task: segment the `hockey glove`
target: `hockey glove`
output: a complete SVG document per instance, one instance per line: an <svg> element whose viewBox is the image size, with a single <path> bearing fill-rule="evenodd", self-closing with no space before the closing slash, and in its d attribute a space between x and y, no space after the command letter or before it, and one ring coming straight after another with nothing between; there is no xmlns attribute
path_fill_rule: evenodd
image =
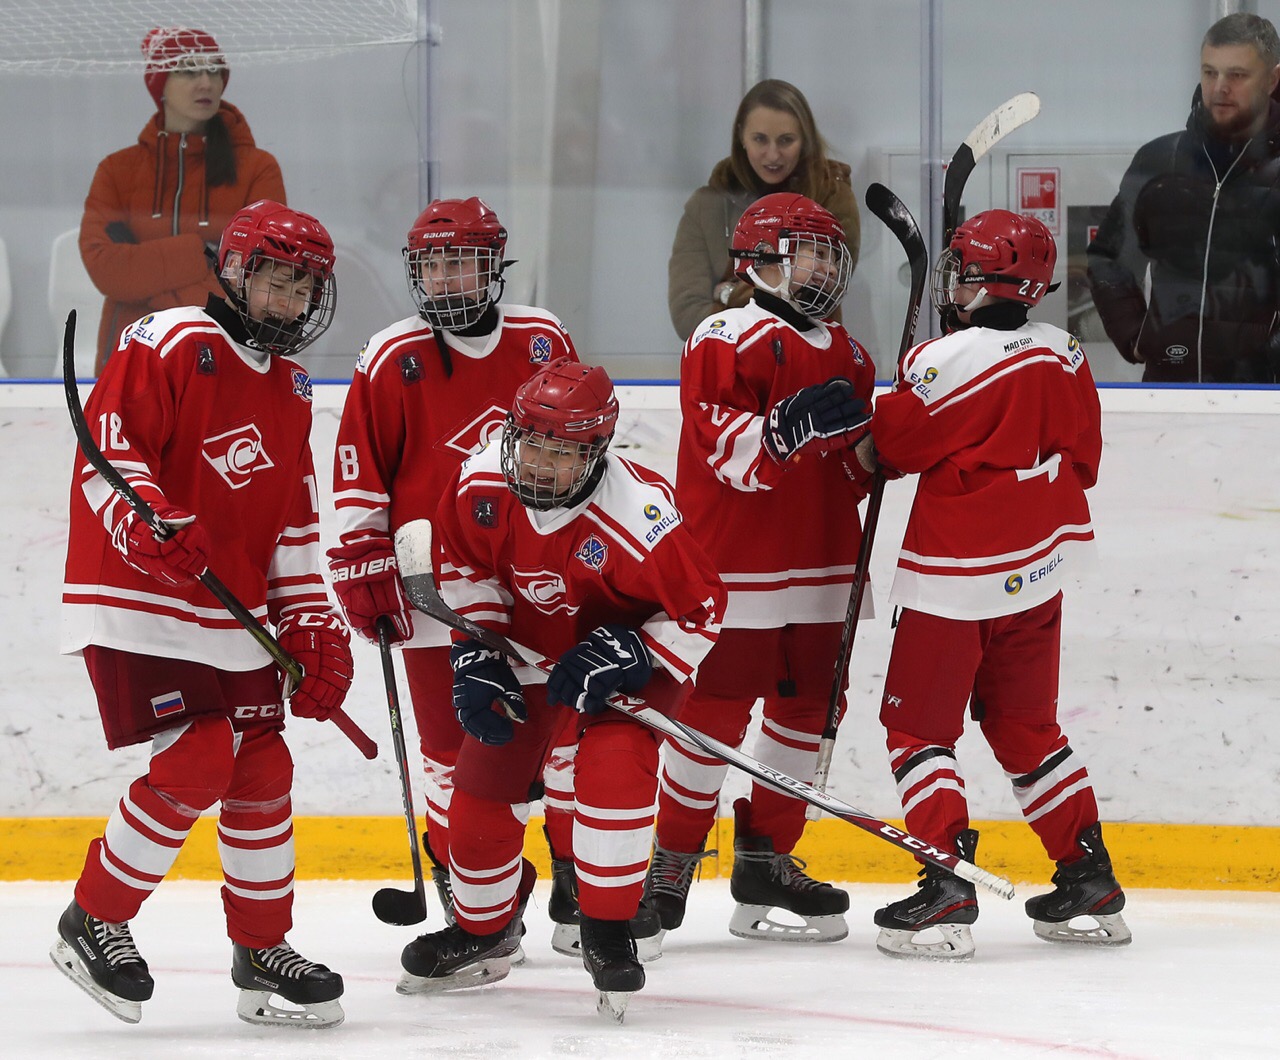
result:
<svg viewBox="0 0 1280 1060"><path fill-rule="evenodd" d="M650 656L636 631L622 626L613 625L599 627L591 632L586 639L565 652L552 670L547 683L549 703L566 705L581 713L594 715L606 709L608 698L618 692L636 692L642 689L650 678L652 667Z"/></svg>
<svg viewBox="0 0 1280 1060"><path fill-rule="evenodd" d="M784 463L803 449L827 450L846 447L857 441L860 430L870 418L870 410L866 403L854 396L853 383L842 377L834 377L825 383L809 386L777 402L767 416L764 433L764 447L779 464Z"/></svg>
<svg viewBox="0 0 1280 1060"><path fill-rule="evenodd" d="M880 473L886 480L895 480L903 477L904 473L881 460L875 446L873 436L869 434L855 446L855 454L860 465L868 472L872 474Z"/></svg>
<svg viewBox="0 0 1280 1060"><path fill-rule="evenodd" d="M368 539L330 549L328 553L333 590L351 627L364 638L376 643L378 639L377 620L382 616L390 617L395 633L390 639L393 644L410 639L413 634L413 623L409 604L399 577L394 549L388 541Z"/></svg>
<svg viewBox="0 0 1280 1060"><path fill-rule="evenodd" d="M513 721L524 722L528 716L522 689L505 657L499 652L487 648L476 640L468 638L453 644L450 653L450 661L454 676L452 695L455 712L464 731L484 744L496 746L506 744L514 735Z"/></svg>
<svg viewBox="0 0 1280 1060"><path fill-rule="evenodd" d="M304 671L304 678L289 698L290 709L295 716L325 720L343 703L353 678L353 665L349 635L338 616L328 613L294 613L286 616L277 627L276 634L281 647L298 662Z"/></svg>
<svg viewBox="0 0 1280 1060"><path fill-rule="evenodd" d="M148 523L133 511L115 527L113 541L127 564L170 587L185 585L207 571L211 543L205 530L190 513L169 504L160 504L154 508L156 515L172 528L171 535L160 540Z"/></svg>

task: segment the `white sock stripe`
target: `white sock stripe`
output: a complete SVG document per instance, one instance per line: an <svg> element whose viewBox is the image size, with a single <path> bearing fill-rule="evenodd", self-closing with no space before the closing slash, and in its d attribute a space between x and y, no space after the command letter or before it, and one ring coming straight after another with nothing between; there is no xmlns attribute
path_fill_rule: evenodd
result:
<svg viewBox="0 0 1280 1060"><path fill-rule="evenodd" d="M653 837L652 826L653 819L651 815L642 826L623 830L593 828L583 823L581 819L575 820L573 830L573 848L576 861L600 868L614 867L621 868L642 862L647 862Z"/></svg>
<svg viewBox="0 0 1280 1060"><path fill-rule="evenodd" d="M1072 754L1066 757L1052 771L1037 779L1029 786L1021 787L1015 784L1010 784L1016 799L1024 809L1078 772L1083 771L1086 767ZM1016 779L1016 775L1010 779Z"/></svg>
<svg viewBox="0 0 1280 1060"><path fill-rule="evenodd" d="M637 872L621 876L600 876L585 870L579 865L576 870L576 874L579 881L601 889L614 889L630 886L643 881L647 874L647 861Z"/></svg>
<svg viewBox="0 0 1280 1060"><path fill-rule="evenodd" d="M711 794L709 798L698 798L686 795L670 786L664 776L660 780L661 791L674 801L691 809L699 810L714 809L718 807L719 799L719 792Z"/></svg>
<svg viewBox="0 0 1280 1060"><path fill-rule="evenodd" d="M709 795L718 794L723 784L728 768L727 764L719 762L709 765L699 764L677 757L666 759L661 772L663 777L692 793L700 793Z"/></svg>
<svg viewBox="0 0 1280 1060"><path fill-rule="evenodd" d="M295 852L293 840L291 835L287 840L278 845L264 848L246 849L224 843L220 837L217 845L221 863L226 875L245 882L266 883L283 879L292 874L295 864Z"/></svg>
<svg viewBox="0 0 1280 1060"><path fill-rule="evenodd" d="M468 883L472 885L480 885L479 881L492 880L514 875L522 870L522 854L517 854L515 858L504 864L495 868L485 869L472 869L454 862L451 867L455 880Z"/></svg>
<svg viewBox="0 0 1280 1060"><path fill-rule="evenodd" d="M632 808L605 808L592 806L578 801L577 806L579 813L599 821L643 821L647 819L651 820L654 813L654 805Z"/></svg>
<svg viewBox="0 0 1280 1060"><path fill-rule="evenodd" d="M158 885L159 881L152 882L143 880L130 874L117 866L106 856L105 851L99 851L99 858L100 864L109 874L130 887L151 893Z"/></svg>
<svg viewBox="0 0 1280 1060"><path fill-rule="evenodd" d="M954 758L944 757L937 757L928 759L914 767L896 783L900 798L918 785L925 782L930 776L951 776L963 782L963 778L959 770L957 762Z"/></svg>
<svg viewBox="0 0 1280 1060"><path fill-rule="evenodd" d="M957 791L963 799L965 793L964 784L956 778L939 777L934 783L925 786L908 801L904 799L903 806L904 815L909 813L927 799L934 796L943 791Z"/></svg>
<svg viewBox="0 0 1280 1060"><path fill-rule="evenodd" d="M282 821L262 828L252 829L241 829L231 828L221 821L218 825L218 831L220 838L227 840L238 840L244 842L255 842L273 838L281 835L290 830L292 826L292 818L290 814Z"/></svg>
<svg viewBox="0 0 1280 1060"><path fill-rule="evenodd" d="M1083 772L1078 780L1066 787L1054 797L1041 806L1030 812L1024 811L1024 819L1029 822L1036 820L1055 809L1079 792L1091 789L1091 783L1087 773Z"/></svg>
<svg viewBox="0 0 1280 1060"><path fill-rule="evenodd" d="M269 890L261 890L241 887L229 881L224 881L224 885L229 892L246 899L264 901L272 900L286 897L293 892L294 886L291 878L288 883L278 888Z"/></svg>
<svg viewBox="0 0 1280 1060"><path fill-rule="evenodd" d="M120 811L125 811L150 830L161 836L175 840L179 845L184 842L196 818L193 817L185 829L175 829L162 824L145 812L126 794L120 801Z"/></svg>
<svg viewBox="0 0 1280 1060"><path fill-rule="evenodd" d="M812 777L816 765L818 748L816 743L807 748L795 748L775 740L762 730L754 743L755 757L762 763L790 776L802 778Z"/></svg>
<svg viewBox="0 0 1280 1060"><path fill-rule="evenodd" d="M762 731L774 734L784 739L811 746L816 750L820 743L821 735L785 727L780 725L772 719L764 718L761 725Z"/></svg>
<svg viewBox="0 0 1280 1060"><path fill-rule="evenodd" d="M565 798L556 797L549 792L545 792L542 800L544 809L551 809L572 814L575 808L575 802L572 796Z"/></svg>

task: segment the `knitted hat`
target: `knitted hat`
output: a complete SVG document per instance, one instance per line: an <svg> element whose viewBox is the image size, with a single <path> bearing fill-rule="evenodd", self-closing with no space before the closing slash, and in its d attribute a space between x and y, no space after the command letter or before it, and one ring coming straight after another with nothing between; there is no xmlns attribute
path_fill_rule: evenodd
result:
<svg viewBox="0 0 1280 1060"><path fill-rule="evenodd" d="M178 68L186 68L189 64L194 68L214 67L221 70L224 83L230 78L226 60L213 36L206 31L184 27L159 27L151 30L143 39L141 48L146 60L144 81L157 106L162 107L163 92L169 73ZM195 60L195 56L208 56L207 61Z"/></svg>

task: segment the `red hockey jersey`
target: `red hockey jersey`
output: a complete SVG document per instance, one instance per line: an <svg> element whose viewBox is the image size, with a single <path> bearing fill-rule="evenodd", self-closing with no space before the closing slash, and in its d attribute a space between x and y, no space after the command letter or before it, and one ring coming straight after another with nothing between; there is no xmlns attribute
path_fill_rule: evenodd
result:
<svg viewBox="0 0 1280 1060"><path fill-rule="evenodd" d="M499 325L473 348L455 337L438 335L417 315L400 321L373 336L360 354L340 422L334 461L334 497L342 545L374 537L390 543L401 524L419 518L432 518L443 492L463 460L486 444L501 429L517 387L552 360L565 356L578 360L572 343L560 320L540 308L498 303ZM420 647L449 644L448 628L415 615L414 637L405 646ZM446 376L440 344L443 340L452 371Z"/></svg>
<svg viewBox="0 0 1280 1060"><path fill-rule="evenodd" d="M109 361L85 405L86 420L104 454L148 504L168 502L195 514L211 539L210 568L260 622L277 622L287 611L332 612L320 571L317 495L309 438L312 416L310 378L297 362L277 356L260 363L202 310L187 306L142 317L128 330L122 347ZM73 653L90 644L243 671L271 664L269 655L198 581L173 589L127 565L110 540L112 531L129 512L127 507L78 451L70 499L69 541L63 597L63 652Z"/></svg>
<svg viewBox="0 0 1280 1060"><path fill-rule="evenodd" d="M683 682L691 680L718 635L725 591L704 553L687 532L668 483L655 473L607 452L605 474L589 496L572 507L540 512L527 509L509 490L499 468L500 437L461 466L433 521L442 597L462 615L555 659L606 622L638 629L655 662ZM525 683L544 682L546 675L526 666L516 672Z"/></svg>
<svg viewBox="0 0 1280 1060"><path fill-rule="evenodd" d="M899 470L920 475L890 596L893 603L946 618L983 619L1025 611L1053 597L1092 557L1094 536L1085 491L1096 483L1102 443L1100 402L1084 352L1076 338L1050 324L1030 323L1012 332L974 326L914 347L903 356L894 390L877 400L871 430L881 461Z"/></svg>
<svg viewBox="0 0 1280 1060"><path fill-rule="evenodd" d="M876 371L869 355L840 324L825 323L803 333L755 303L705 320L688 340L682 357L680 391L682 422L677 469L677 498L691 532L708 553L729 591L724 627L775 628L788 624L842 621L846 610L861 536L857 507L869 479L849 450L800 454L782 468L763 449L764 420L774 404L803 388L840 375L852 380L857 396L870 404Z"/></svg>

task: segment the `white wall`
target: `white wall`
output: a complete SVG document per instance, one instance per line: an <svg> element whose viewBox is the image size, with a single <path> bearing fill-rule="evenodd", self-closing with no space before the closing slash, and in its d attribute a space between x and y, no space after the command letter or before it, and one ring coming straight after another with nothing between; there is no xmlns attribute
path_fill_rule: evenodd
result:
<svg viewBox="0 0 1280 1060"><path fill-rule="evenodd" d="M1280 825L1280 718L1275 707L1280 668L1275 636L1280 623L1280 491L1271 456L1280 450L1280 395L1259 392L1112 390L1103 393L1105 450L1100 483L1090 496L1100 549L1100 568L1066 601L1060 716L1073 746L1089 766L1107 820ZM0 685L0 815L106 814L130 780L145 768L145 750L106 751L82 662L57 655L58 616L73 438L60 389L54 385L0 386L0 450L8 454L0 495L0 571L7 572L0 622L4 680ZM367 764L332 726L292 719L286 732L298 763L295 803L300 814L398 814L400 803L376 648L358 646L356 683L346 708L381 744L381 758ZM898 806L876 717L891 637L884 598L909 505L910 486L903 481L887 488L871 571L881 616L859 626L852 664L852 697L830 778L833 792L876 815L894 816ZM671 476L678 425L671 388L623 388L619 441L629 454ZM975 819L1017 817L1013 796L985 745L970 732L959 747ZM343 388L319 387L313 445L325 487ZM733 775L725 790L726 806L744 785Z"/></svg>

